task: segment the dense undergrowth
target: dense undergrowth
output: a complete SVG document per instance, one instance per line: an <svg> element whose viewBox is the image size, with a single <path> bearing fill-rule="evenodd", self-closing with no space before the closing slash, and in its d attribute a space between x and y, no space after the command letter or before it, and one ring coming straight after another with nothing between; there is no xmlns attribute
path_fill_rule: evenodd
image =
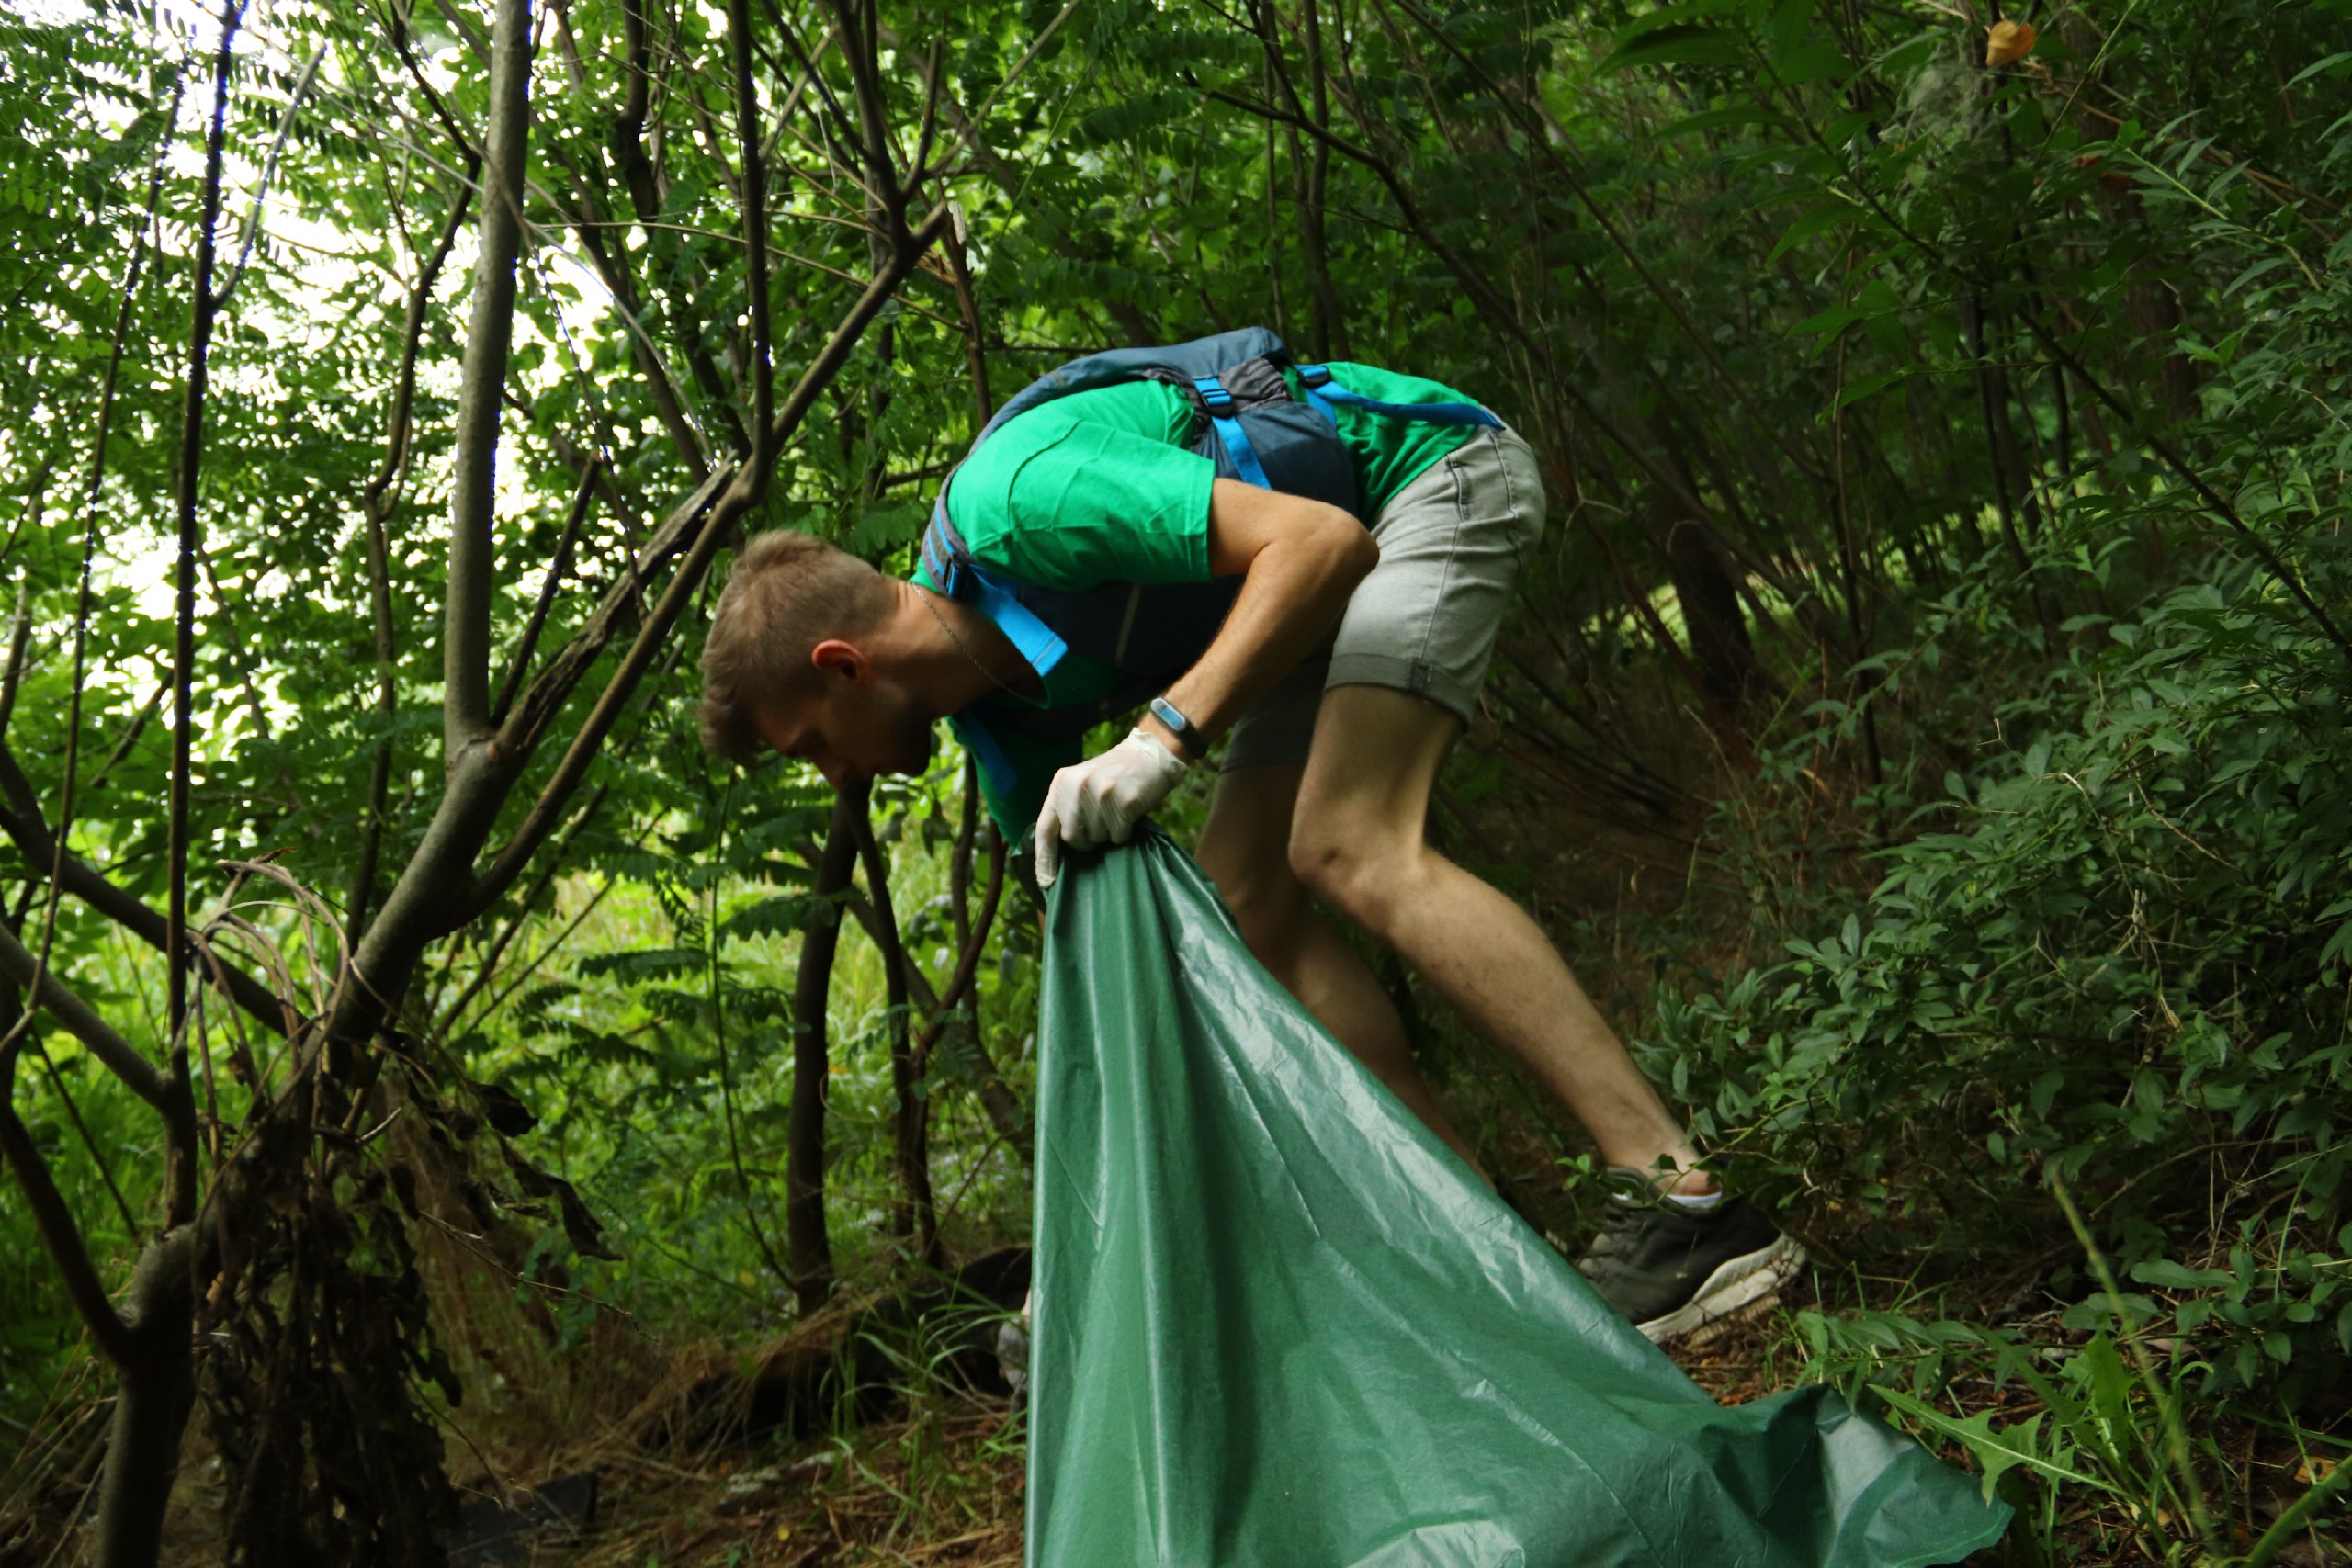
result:
<svg viewBox="0 0 2352 1568"><path fill-rule="evenodd" d="M1795 1326L1818 1374L1885 1386L1895 1413L2006 1477L2048 1551L2079 1541L2086 1498L2109 1509L2099 1535L2165 1557L2267 1560L2341 1509L2347 1361L2352 1359L2352 1224L2343 1124L2352 1077L2351 649L2281 582L2292 571L2320 605L2342 604L2341 379L2309 333L2342 311L2342 246L2329 285L2264 299L2265 347L2212 370L2199 444L2239 470L2237 492L2275 552L2259 557L2187 514L2175 484L2088 476L2047 492L2047 530L2023 572L2005 551L1986 555L1909 607L1914 629L1855 698L1818 700L1765 740L1753 781L1717 808L1723 870L1741 879L1784 953L1751 967L1659 986L1645 1060L1690 1103L1711 1145L1744 1179L1813 1218L1834 1266L1825 1307ZM1793 887L1787 873L1820 829L1815 798L1875 708L1902 759L1841 816L1867 871ZM2245 1464L2219 1445L2252 1422L2301 1456L2297 1483L2250 1506ZM2261 445L2233 441L2232 419L2259 401L2278 416ZM2086 606L2052 625L2039 605ZM1668 952L1691 932L1654 931Z"/></svg>

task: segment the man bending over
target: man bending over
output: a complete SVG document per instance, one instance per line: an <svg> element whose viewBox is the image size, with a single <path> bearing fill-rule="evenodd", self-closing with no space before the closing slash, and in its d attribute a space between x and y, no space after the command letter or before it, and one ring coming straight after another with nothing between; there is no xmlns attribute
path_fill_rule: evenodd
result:
<svg viewBox="0 0 2352 1568"><path fill-rule="evenodd" d="M1443 1141L1476 1164L1418 1070L1390 998L1321 912L1327 909L1386 944L1572 1111L1621 1179L1606 1230L1578 1266L1612 1305L1662 1340L1765 1293L1802 1258L1754 1206L1720 1191L1688 1138L1536 923L1507 897L1434 851L1423 834L1430 795L1478 694L1516 575L1537 545L1545 513L1536 463L1525 441L1451 388L1366 366L1294 367L1275 347L1266 358L1193 383L1161 367L1009 409L954 475L911 581L895 581L810 536L779 531L752 538L732 568L703 655L705 743L739 761L768 750L810 762L832 782L925 769L943 716L983 765L984 794L1009 840L1034 838L1040 884L1050 884L1063 849L1123 840L1219 737L1226 741L1198 853L1257 958ZM1251 453L1303 427L1323 444L1321 478L1272 488L1218 473L1260 468ZM1084 759L1080 735L1157 695L1134 729L1110 750ZM1255 435L1235 430L1230 389L1276 413Z"/></svg>

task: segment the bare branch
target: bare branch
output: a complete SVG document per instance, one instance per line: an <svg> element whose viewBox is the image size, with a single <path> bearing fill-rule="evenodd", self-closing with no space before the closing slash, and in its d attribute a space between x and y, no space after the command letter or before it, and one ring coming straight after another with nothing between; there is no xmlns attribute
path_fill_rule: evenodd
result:
<svg viewBox="0 0 2352 1568"><path fill-rule="evenodd" d="M444 632L445 761L449 762L490 733L489 648L494 564L492 550L493 480L501 402L509 361L522 231L521 213L529 127L530 0L500 0L490 62L491 106L483 169L480 246L459 394L452 483L450 553Z"/></svg>
<svg viewBox="0 0 2352 1568"><path fill-rule="evenodd" d="M477 884L473 907L478 909L509 886L556 821L655 656L761 483L740 469L720 472L664 526L673 540L694 526L701 505L711 505L710 515L639 632L537 803ZM942 205L912 233L900 232L888 261L809 365L771 423L767 445L771 454L779 452L838 372L867 326L944 228L949 212ZM569 648L548 672L526 691L500 737L496 749L519 766L516 744L534 733L586 667L569 659ZM709 498L722 478L729 481L714 506Z"/></svg>
<svg viewBox="0 0 2352 1568"><path fill-rule="evenodd" d="M119 1366L132 1353L134 1341L130 1328L120 1317L96 1270L80 1231L25 1124L5 1097L0 1097L0 1156L17 1179L37 1228L74 1305L104 1355Z"/></svg>
<svg viewBox="0 0 2352 1568"><path fill-rule="evenodd" d="M513 916L483 953L469 983L445 1009L440 1007L433 1038L453 1039L460 1021L475 1026L498 1010L516 986L562 946L616 884L615 879L600 879L595 893L545 948L521 966L521 970L477 1016L468 1020L465 1013L483 989L504 976L500 967L507 950L529 922L539 900L563 867L567 844L582 831L602 805L609 790L608 784L592 791L558 845L546 858L528 890L515 903Z"/></svg>
<svg viewBox="0 0 2352 1568"><path fill-rule="evenodd" d="M159 952L167 951L168 923L165 917L136 896L121 888L62 844L42 817L32 787L5 741L0 743L0 829L34 865L49 868L58 892L73 897ZM222 964L226 991L241 1010L277 1033L288 1033L296 1022L276 994L245 973Z"/></svg>
<svg viewBox="0 0 2352 1568"><path fill-rule="evenodd" d="M512 656L492 710L493 719L502 723L526 671L558 591L569 569L578 533L596 491L603 459L592 454L585 466L566 514L565 521L531 615Z"/></svg>
<svg viewBox="0 0 2352 1568"><path fill-rule="evenodd" d="M1006 852L1002 836L991 829L989 834L989 878L978 919L970 927L953 975L939 996L935 1016L915 1045L913 1053L918 1072L926 1066L936 1044L974 985L979 964L993 928L1004 885Z"/></svg>
<svg viewBox="0 0 2352 1568"><path fill-rule="evenodd" d="M156 1101L166 1122L164 1186L170 1224L184 1224L195 1211L197 1140L185 1036L189 1019L187 884L193 758L196 577L201 541L198 517L198 480L202 462L209 346L220 302L213 285L234 38L243 17L243 0L222 0L192 294L190 333L177 467L176 601L173 663L175 725L168 801L166 942L167 1013L171 1056L163 1099Z"/></svg>
<svg viewBox="0 0 2352 1568"><path fill-rule="evenodd" d="M841 928L842 895L847 891L856 860L856 823L865 817L868 786L861 783L836 795L811 891L820 911L803 934L796 976L793 1005L794 1071L787 1129L786 1176L786 1230L793 1287L804 1313L821 1305L831 1290L833 1278L825 1208L824 1127L830 1082L827 1031L830 987Z"/></svg>
<svg viewBox="0 0 2352 1568"><path fill-rule="evenodd" d="M310 60L290 96L266 157L240 241L239 254L229 277L217 293L216 309L225 310L242 279L258 235L265 202L284 147L316 78L329 45L322 44Z"/></svg>
<svg viewBox="0 0 2352 1568"><path fill-rule="evenodd" d="M478 160L469 159L465 175L452 195L449 213L408 298L398 376L389 417L385 459L363 492L377 691L376 713L382 730L371 761L366 821L345 901L345 944L356 944L371 912L376 875L386 823L393 755L392 728L397 715L397 630L392 607L389 531L392 513L403 497L411 442L413 398L424 322L432 294L469 207L479 167Z"/></svg>
<svg viewBox="0 0 2352 1568"><path fill-rule="evenodd" d="M756 505L763 496L774 459L772 344L766 263L769 239L764 168L762 158L759 107L753 82L750 0L729 0L729 36L733 55L744 211L747 294L752 338L753 443L747 470L752 481L746 506Z"/></svg>
<svg viewBox="0 0 2352 1568"><path fill-rule="evenodd" d="M903 1196L894 1217L894 1231L910 1242L916 1256L928 1260L936 1246L936 1213L928 1173L928 1102L922 1094L910 1032L909 962L889 887L888 870L873 832L870 813L862 809L852 819L869 897L874 908L884 966L891 1071L895 1105L895 1155Z"/></svg>
<svg viewBox="0 0 2352 1568"><path fill-rule="evenodd" d="M611 294L625 325L629 349L680 460L698 479L710 469L711 456L701 432L679 397L679 386L641 320L645 306L625 251L616 252L606 244L602 231L626 226L605 220L585 176L560 148L549 148L547 156L571 174L582 211L570 224L605 288Z"/></svg>
<svg viewBox="0 0 2352 1568"><path fill-rule="evenodd" d="M92 1008L49 973L41 973L36 987L36 960L14 933L0 923L0 977L26 989L27 1010L46 1010L142 1101L161 1110L172 1098L172 1087L163 1071L115 1032Z"/></svg>
<svg viewBox="0 0 2352 1568"><path fill-rule="evenodd" d="M0 671L0 743L5 741L22 679L29 644L31 583L28 576L20 581L7 640L6 671Z"/></svg>
<svg viewBox="0 0 2352 1568"><path fill-rule="evenodd" d="M965 227L959 205L952 209L956 219L942 246L955 288L979 426L985 426L995 412L987 364L983 329L967 253ZM937 74L933 74L933 96L936 97Z"/></svg>

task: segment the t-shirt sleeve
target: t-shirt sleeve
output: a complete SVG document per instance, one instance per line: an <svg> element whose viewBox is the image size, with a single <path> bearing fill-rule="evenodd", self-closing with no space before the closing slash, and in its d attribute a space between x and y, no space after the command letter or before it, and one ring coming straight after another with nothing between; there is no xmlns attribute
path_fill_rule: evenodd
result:
<svg viewBox="0 0 2352 1568"><path fill-rule="evenodd" d="M1160 440L1043 409L1011 422L975 452L955 477L949 497L954 520L974 554L1043 589L1082 591L1108 582L1168 583L1208 581L1208 510L1215 468L1207 458Z"/></svg>

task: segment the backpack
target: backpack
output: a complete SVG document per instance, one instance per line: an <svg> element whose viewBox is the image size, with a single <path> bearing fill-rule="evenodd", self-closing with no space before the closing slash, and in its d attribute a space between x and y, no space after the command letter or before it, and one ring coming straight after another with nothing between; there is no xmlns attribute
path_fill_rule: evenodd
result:
<svg viewBox="0 0 2352 1568"><path fill-rule="evenodd" d="M1009 420L1062 396L1136 379L1159 380L1184 392L1195 413L1188 449L1213 460L1218 476L1322 501L1362 516L1353 466L1337 433L1333 406L1343 403L1430 423L1500 425L1496 416L1476 404L1400 405L1365 398L1339 386L1322 365L1295 365L1278 336L1252 327L1169 346L1105 351L1071 361L1032 382L994 414L972 443L975 451ZM946 502L953 472L942 487L922 544L923 565L942 592L987 614L1042 678L1071 650L1122 671L1118 684L1100 701L1045 710L985 699L957 715L965 739L1002 790L1010 791L1015 773L993 736L1003 731L1042 739L1067 739L1139 706L1193 663L1222 625L1241 585L1238 578L1174 584L1109 583L1077 592L1043 589L977 561L949 519ZM1281 369L1295 367L1306 392L1295 398Z"/></svg>

